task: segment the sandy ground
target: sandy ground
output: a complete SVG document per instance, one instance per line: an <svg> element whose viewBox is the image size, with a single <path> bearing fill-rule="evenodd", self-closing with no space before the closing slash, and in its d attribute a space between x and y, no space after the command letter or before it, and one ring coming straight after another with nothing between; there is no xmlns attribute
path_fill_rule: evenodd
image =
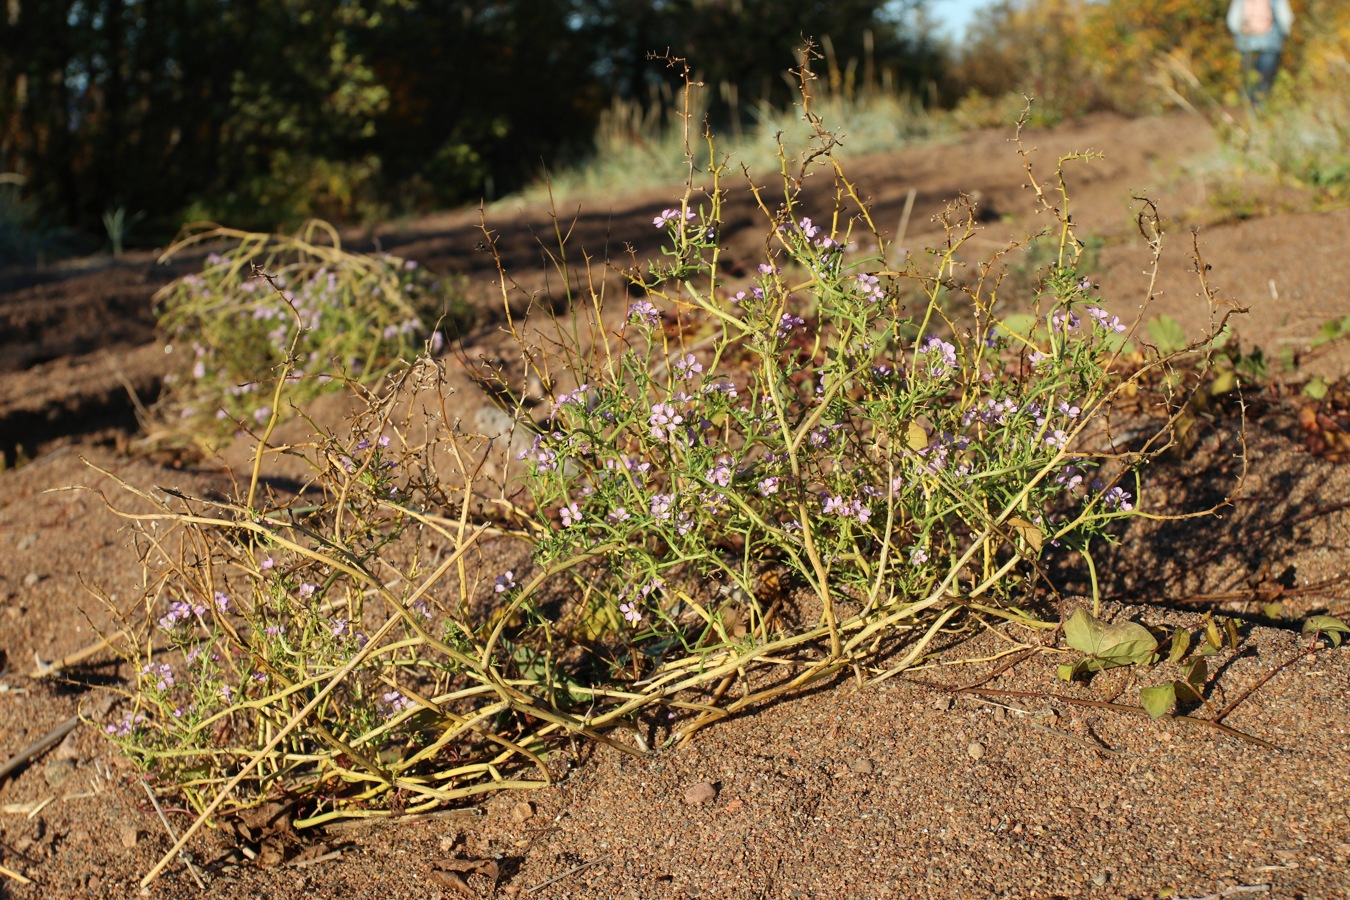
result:
<svg viewBox="0 0 1350 900"><path fill-rule="evenodd" d="M1251 308L1236 330L1244 344L1297 353L1300 367L1248 404L1249 473L1242 493L1222 516L1179 523L1134 522L1103 566L1110 618L1193 626L1205 609L1241 616L1241 646L1211 666L1210 701L1245 738L1180 719L1159 720L1082 701L1134 704L1138 686L1121 670L1072 687L1054 680L1055 652L1039 653L1000 673L987 661L1003 639L990 632L951 635L940 662L866 690L847 678L702 731L688 746L640 758L579 743L551 760L556 786L525 796L500 796L465 809L307 837L250 863L223 831L208 832L191 847L209 882L204 893L178 864L150 889L150 896L273 897L859 897L1350 898L1348 650L1309 653L1296 621L1314 611L1350 616L1350 467L1328 450L1325 431L1350 428L1350 362L1343 348L1305 353L1323 322L1349 314L1350 213L1296 212L1200 228L1199 245L1220 298ZM27 462L0 476L0 763L77 712L96 710L128 670L98 654L60 680L28 678L36 654L51 661L81 649L111 620L89 587L123 600L136 595L141 574L121 522L90 492L48 492L66 484L112 487L81 456L137 485L167 484L195 494L228 487L228 477L208 464L174 468L122 453L136 426L127 387L148 398L165 369L148 298L170 275L145 258L73 264L52 271L0 273L0 451ZM0 875L0 897L127 897L170 843L135 774L89 726L0 783L0 864L34 883ZM1097 118L1029 138L1045 156L1091 147L1107 154L1073 175L1076 220L1100 240L1100 291L1124 312L1142 299L1148 253L1135 238L1130 197L1146 193L1159 201L1169 233L1153 312L1168 312L1193 331L1209 321L1209 306L1198 299L1189 225L1205 220L1204 185L1184 163L1214 150L1213 136L1192 118ZM930 219L957 192L977 193L988 220L979 239L991 246L1036 224L1006 133L986 132L944 147L860 159L851 167L883 222L897 221L911 188L916 202L904 243L920 249L938 239ZM441 272L463 273L484 299L484 325L465 340L469 355L498 341L476 211L459 211L380 233L381 244ZM1182 511L1206 504L1233 482L1238 410L1230 404L1205 411L1188 454L1163 461L1150 476L1155 508ZM574 243L600 254L636 234L638 255L655 250L649 219L671 196L653 193L583 206ZM524 283L545 286L532 233L551 226L545 209L500 207L489 212L507 259ZM744 198L730 204L724 234L729 267L750 266L760 240ZM1313 429L1297 383L1314 373L1334 383ZM455 874L456 863L495 864L496 876ZM1285 602L1281 619L1259 615L1271 598ZM168 821L180 831L192 818L171 806ZM481 401L461 391L466 416Z"/></svg>

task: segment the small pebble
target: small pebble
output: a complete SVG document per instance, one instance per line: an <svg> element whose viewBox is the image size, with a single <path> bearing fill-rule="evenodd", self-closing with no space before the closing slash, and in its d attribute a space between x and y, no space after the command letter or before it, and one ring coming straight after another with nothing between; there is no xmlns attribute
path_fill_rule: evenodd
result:
<svg viewBox="0 0 1350 900"><path fill-rule="evenodd" d="M143 834L138 829L131 825L122 825L119 829L119 837L124 848L131 849L137 846Z"/></svg>
<svg viewBox="0 0 1350 900"><path fill-rule="evenodd" d="M971 742L967 748L967 754L974 760L979 760L984 756L985 750L983 746L977 742Z"/></svg>
<svg viewBox="0 0 1350 900"><path fill-rule="evenodd" d="M717 791L713 784L706 782L702 782L690 786L685 790L683 800L688 805L695 806L707 804L715 799Z"/></svg>
<svg viewBox="0 0 1350 900"><path fill-rule="evenodd" d="M531 803L523 801L513 805L511 811L511 818L518 823L522 823L527 821L534 816L534 809Z"/></svg>
<svg viewBox="0 0 1350 900"><path fill-rule="evenodd" d="M1002 707L995 707L993 714L995 721L1000 722L1004 722L1007 718L1007 710Z"/></svg>
<svg viewBox="0 0 1350 900"><path fill-rule="evenodd" d="M868 759L864 758L860 758L853 761L850 766L853 772L862 775L871 775L874 771L874 764Z"/></svg>
<svg viewBox="0 0 1350 900"><path fill-rule="evenodd" d="M942 696L935 700L933 704L933 709L940 711L945 711L951 709L953 702L952 698L948 696Z"/></svg>
<svg viewBox="0 0 1350 900"><path fill-rule="evenodd" d="M37 544L39 535L35 532L30 532L19 539L17 543L17 550L24 551Z"/></svg>
<svg viewBox="0 0 1350 900"><path fill-rule="evenodd" d="M50 787L57 788L69 780L76 770L76 763L71 758L58 758L46 764L43 772L45 780Z"/></svg>
<svg viewBox="0 0 1350 900"><path fill-rule="evenodd" d="M36 572L31 572L24 576L23 583L26 588L31 588L35 586L42 580L42 576Z"/></svg>
<svg viewBox="0 0 1350 900"><path fill-rule="evenodd" d="M1107 883L1109 877L1107 872L1103 871L1092 879L1092 883L1098 887L1103 886Z"/></svg>

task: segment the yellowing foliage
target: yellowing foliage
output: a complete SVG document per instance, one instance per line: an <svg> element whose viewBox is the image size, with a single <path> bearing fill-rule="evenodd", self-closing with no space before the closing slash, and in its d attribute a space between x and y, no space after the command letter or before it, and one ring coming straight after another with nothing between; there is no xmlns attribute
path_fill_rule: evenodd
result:
<svg viewBox="0 0 1350 900"><path fill-rule="evenodd" d="M1035 96L1042 114L1054 118L1106 108L1136 114L1160 107L1166 100L1153 84L1160 59L1166 54L1182 62L1217 99L1233 102L1240 77L1240 61L1225 21L1229 0L1003 0L989 8L972 30L963 52L954 86L958 91L996 97L1023 93ZM1344 0L1291 0L1296 28L1285 46L1282 68L1293 75L1301 90L1346 90L1350 82L1350 4Z"/></svg>

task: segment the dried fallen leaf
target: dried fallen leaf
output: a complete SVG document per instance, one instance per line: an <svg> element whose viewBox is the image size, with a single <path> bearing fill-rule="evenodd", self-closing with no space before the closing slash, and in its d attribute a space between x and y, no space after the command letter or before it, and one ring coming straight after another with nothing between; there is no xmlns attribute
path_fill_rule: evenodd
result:
<svg viewBox="0 0 1350 900"><path fill-rule="evenodd" d="M464 896L471 897L477 897L476 892L470 887L461 874L451 871L433 870L431 874L432 880L444 887L449 888Z"/></svg>

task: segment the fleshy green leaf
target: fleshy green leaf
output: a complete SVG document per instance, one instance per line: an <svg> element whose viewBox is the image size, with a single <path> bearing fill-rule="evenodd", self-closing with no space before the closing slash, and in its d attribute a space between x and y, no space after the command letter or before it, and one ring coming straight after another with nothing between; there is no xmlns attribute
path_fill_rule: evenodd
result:
<svg viewBox="0 0 1350 900"><path fill-rule="evenodd" d="M1343 635L1350 634L1350 627L1336 617L1325 615L1310 616L1304 623L1302 630L1303 634L1316 633L1321 633L1329 639L1334 647L1339 647Z"/></svg>
<svg viewBox="0 0 1350 900"><path fill-rule="evenodd" d="M1143 689L1140 693L1141 704L1151 717L1155 719L1167 714L1174 707L1176 700L1176 691L1174 682L1172 682Z"/></svg>
<svg viewBox="0 0 1350 900"><path fill-rule="evenodd" d="M1160 315L1150 320L1147 324L1149 333L1160 353L1167 355L1184 350L1187 345L1185 333L1177 321L1169 316Z"/></svg>
<svg viewBox="0 0 1350 900"><path fill-rule="evenodd" d="M1073 649L1086 653L1091 653L1098 644L1103 625L1100 621L1085 610L1078 608L1065 624L1065 638L1068 645Z"/></svg>
<svg viewBox="0 0 1350 900"><path fill-rule="evenodd" d="M1203 685L1207 679L1208 673L1208 669L1206 661L1203 657L1198 657L1181 669L1184 678L1187 683L1198 687Z"/></svg>
<svg viewBox="0 0 1350 900"><path fill-rule="evenodd" d="M1325 398L1329 390L1329 387L1325 379L1321 376L1314 376L1303 386L1302 393L1306 396L1315 400L1321 400Z"/></svg>
<svg viewBox="0 0 1350 900"><path fill-rule="evenodd" d="M1173 634L1169 656L1169 661L1175 664L1184 659L1190 647L1191 641L1191 635L1189 631L1183 628L1177 628Z"/></svg>
<svg viewBox="0 0 1350 900"><path fill-rule="evenodd" d="M1158 645L1156 638L1144 627L1136 623L1124 622L1107 626L1084 610L1078 609L1065 625L1066 642L1071 647L1087 654L1086 666L1091 672L1126 665L1142 665L1150 662Z"/></svg>

